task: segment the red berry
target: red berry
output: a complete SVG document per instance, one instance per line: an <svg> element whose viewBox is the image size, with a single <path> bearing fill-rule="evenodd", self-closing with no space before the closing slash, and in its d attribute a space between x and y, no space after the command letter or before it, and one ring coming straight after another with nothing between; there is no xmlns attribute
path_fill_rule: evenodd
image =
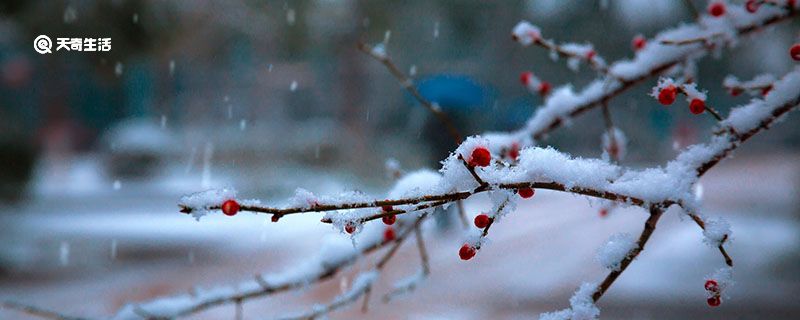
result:
<svg viewBox="0 0 800 320"><path fill-rule="evenodd" d="M794 44L790 49L790 54L793 60L798 61L800 61L800 44Z"/></svg>
<svg viewBox="0 0 800 320"><path fill-rule="evenodd" d="M475 248L466 243L460 248L459 253L459 255L462 260L469 260L473 257L475 256L476 252Z"/></svg>
<svg viewBox="0 0 800 320"><path fill-rule="evenodd" d="M392 214L392 215L383 216L382 219L383 223L387 225L393 225L396 221L396 215Z"/></svg>
<svg viewBox="0 0 800 320"><path fill-rule="evenodd" d="M705 110L705 103L703 100L695 98L691 100L689 107L691 113L696 115L699 114L703 113Z"/></svg>
<svg viewBox="0 0 800 320"><path fill-rule="evenodd" d="M274 222L278 222L281 217L281 215L277 214L273 214L271 217L271 221Z"/></svg>
<svg viewBox="0 0 800 320"><path fill-rule="evenodd" d="M356 230L356 224L352 222L347 222L344 228L346 233L347 232L349 234L353 234Z"/></svg>
<svg viewBox="0 0 800 320"><path fill-rule="evenodd" d="M535 192L533 188L522 188L518 190L518 193L522 198L527 199L533 197Z"/></svg>
<svg viewBox="0 0 800 320"><path fill-rule="evenodd" d="M714 17L719 17L725 14L726 12L726 8L724 3L720 2L714 2L709 5L708 10L709 14Z"/></svg>
<svg viewBox="0 0 800 320"><path fill-rule="evenodd" d="M234 200L226 200L221 206L221 208L224 214L229 216L233 216L237 214L240 209L240 205Z"/></svg>
<svg viewBox="0 0 800 320"><path fill-rule="evenodd" d="M639 35L638 35L633 38L632 42L632 46L634 50L634 51L638 51L642 49L643 49L646 44L646 40L643 36Z"/></svg>
<svg viewBox="0 0 800 320"><path fill-rule="evenodd" d="M600 209L599 213L600 217L606 217L608 214L608 209L604 208Z"/></svg>
<svg viewBox="0 0 800 320"><path fill-rule="evenodd" d="M549 92L551 88L551 86L548 82L544 81L542 81L538 89L539 93L543 96L546 96Z"/></svg>
<svg viewBox="0 0 800 320"><path fill-rule="evenodd" d="M747 0L745 4L745 7L747 11L751 13L755 13L757 11L761 4L761 0Z"/></svg>
<svg viewBox="0 0 800 320"><path fill-rule="evenodd" d="M675 100L677 96L677 89L674 85L670 85L660 90L658 97L658 101L663 105L671 105Z"/></svg>
<svg viewBox="0 0 800 320"><path fill-rule="evenodd" d="M484 167L490 165L491 155L489 150L483 147L478 147L473 150L471 157L469 161L469 165L474 167L475 166Z"/></svg>
<svg viewBox="0 0 800 320"><path fill-rule="evenodd" d="M393 210L393 207L390 205L385 205L381 207L384 212L388 212Z"/></svg>
<svg viewBox="0 0 800 320"><path fill-rule="evenodd" d="M387 242L395 240L396 236L395 232L392 227L387 227L384 232L384 241Z"/></svg>
<svg viewBox="0 0 800 320"><path fill-rule="evenodd" d="M743 91L743 89L738 87L735 87L730 89L730 94L735 97L736 96L740 95Z"/></svg>
<svg viewBox="0 0 800 320"><path fill-rule="evenodd" d="M721 303L721 297L715 295L715 296L708 298L707 301L708 305L712 307L716 307L720 305Z"/></svg>
<svg viewBox="0 0 800 320"><path fill-rule="evenodd" d="M490 221L491 220L487 214L480 214L475 217L474 222L475 226L480 229L484 229L485 228L489 225Z"/></svg>
<svg viewBox="0 0 800 320"><path fill-rule="evenodd" d="M596 52L593 50L589 50L586 55L587 60L591 60L596 56Z"/></svg>
<svg viewBox="0 0 800 320"><path fill-rule="evenodd" d="M767 96L772 89L772 85L767 86L762 89L762 94L763 96Z"/></svg>
<svg viewBox="0 0 800 320"><path fill-rule="evenodd" d="M513 143L508 153L508 155L512 160L516 160L518 158L519 154L519 146L517 143Z"/></svg>
<svg viewBox="0 0 800 320"><path fill-rule="evenodd" d="M527 86L530 82L533 77L533 73L529 71L525 71L527 72L522 72L520 75L520 81L522 84Z"/></svg>
<svg viewBox="0 0 800 320"><path fill-rule="evenodd" d="M712 292L718 292L719 290L719 286L716 280L711 279L706 281L704 286L705 288L705 290Z"/></svg>

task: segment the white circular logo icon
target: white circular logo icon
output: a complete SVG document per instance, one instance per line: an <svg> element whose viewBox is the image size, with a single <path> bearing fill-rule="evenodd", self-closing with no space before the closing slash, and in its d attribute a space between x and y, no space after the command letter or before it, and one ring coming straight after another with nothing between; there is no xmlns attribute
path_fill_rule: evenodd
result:
<svg viewBox="0 0 800 320"><path fill-rule="evenodd" d="M52 53L51 49L52 47L52 42L51 40L48 36L44 35L40 35L34 39L34 48L38 53L43 54L48 53Z"/></svg>

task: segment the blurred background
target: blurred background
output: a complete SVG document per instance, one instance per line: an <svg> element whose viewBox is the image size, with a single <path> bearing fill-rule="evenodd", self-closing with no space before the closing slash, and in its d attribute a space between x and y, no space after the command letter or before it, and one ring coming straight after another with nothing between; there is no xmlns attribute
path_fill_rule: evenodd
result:
<svg viewBox="0 0 800 320"><path fill-rule="evenodd" d="M685 1L657 0L402 1L311 0L307 1L46 1L6 0L0 2L0 298L28 302L72 314L99 317L110 315L123 304L203 286L236 282L262 270L289 267L315 250L320 236L339 233L310 215L268 223L258 216L213 217L197 222L177 212L177 199L183 194L215 187L234 186L242 197L281 201L299 186L323 194L355 189L380 195L393 183L384 170L387 159L394 159L406 170L437 166L453 147L444 128L406 93L380 63L357 50L356 42L378 43L390 34L387 49L397 66L414 76L422 94L440 104L465 135L519 129L543 101L519 84L519 73L528 70L555 85L572 83L578 90L596 76L585 66L575 73L540 48L523 48L509 38L512 27L524 18L539 26L546 38L592 44L607 61L633 57L630 39L693 20ZM699 319L774 317L797 318L800 309L795 302L800 290L800 241L797 192L800 181L800 127L794 116L748 143L735 156L704 178L708 214L726 216L734 228L733 253L740 285L730 301L713 310L704 305L702 278L723 264L712 248L702 245L700 231L676 212L664 221L652 244L600 303L604 318L673 318L677 315ZM605 220L583 199L543 191L492 232L493 243L470 265L457 261L458 233L439 229L428 243L434 252L432 279L415 293L386 305L376 299L370 314L352 310L334 313L332 318L518 318L567 307L567 299L581 281L599 279L604 273L593 259L596 248L614 231L638 232L645 216L635 209L616 210ZM713 124L710 117L695 117L681 108L662 108L647 95L654 79L612 100L612 117L630 140L625 166L657 166L674 157L677 148L706 139ZM723 115L732 106L747 102L747 96L730 97L720 85L728 73L744 79L766 72L780 76L795 66L785 52L797 40L798 22L792 21L762 32L699 62L699 83ZM245 318L281 316L333 298L364 263L315 289L245 303ZM603 126L597 109L550 135L546 143L578 156L600 157ZM39 36L112 38L111 52L57 52L40 56L30 45ZM387 277L385 285L417 266L413 246L407 246ZM232 307L222 307L192 317L200 319L232 318ZM489 206L482 197L466 202L470 213ZM21 319L20 313L0 309L0 318ZM707 1L690 1L703 10Z"/></svg>

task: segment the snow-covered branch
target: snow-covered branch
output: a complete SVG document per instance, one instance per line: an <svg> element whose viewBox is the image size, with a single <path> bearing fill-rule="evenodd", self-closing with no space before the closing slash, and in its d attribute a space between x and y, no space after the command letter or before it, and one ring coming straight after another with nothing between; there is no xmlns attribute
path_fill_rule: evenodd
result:
<svg viewBox="0 0 800 320"><path fill-rule="evenodd" d="M729 5L722 8L709 5L708 14L699 15L696 22L659 33L651 40L634 41L635 58L607 64L588 46L558 44L542 38L539 28L523 21L513 29L514 38L523 45L536 44L569 59L587 62L602 74L578 93L569 86L555 88L523 129L510 133L489 133L463 139L445 114L418 93L411 79L398 69L390 59L384 44L373 46L362 44L358 48L382 63L413 96L445 124L459 146L442 162L439 171L421 170L403 174L385 195L375 196L353 191L332 195L317 195L300 188L284 204L264 205L260 201L242 199L231 189L210 190L182 197L179 210L198 219L205 215L222 213L231 217L242 211L269 214L274 222L287 215L323 213L322 222L331 224L351 240L326 242L318 255L283 272L256 275L253 279L236 284L130 304L119 310L113 319L172 318L188 315L222 304L240 304L250 299L299 288L330 278L365 255L389 247L374 268L358 276L349 289L331 301L295 318L317 318L364 298L366 303L376 280L389 260L411 233L415 234L422 264L421 271L396 285L395 290L383 296L385 301L397 294L411 291L431 273L420 224L438 208L444 208L478 194L487 194L493 209L475 216L474 227L464 231L465 241L458 251L464 261L476 256L494 224L515 211L517 202L533 198L536 189L552 190L600 199L622 206L642 207L648 214L638 238L625 234L616 235L599 250L598 261L610 271L601 282L583 284L570 301L570 309L542 315L542 319L592 319L600 315L596 303L644 249L666 209L673 205L679 205L703 231L707 244L718 248L728 265L706 281L709 305L719 305L731 274L732 260L724 248L731 233L727 221L699 216L701 204L694 191L697 180L751 137L769 128L800 104L800 67L777 79L755 79L750 82L741 82L731 77L724 85L732 92L761 90L763 94L746 104L733 108L726 117L705 105L707 97L689 78L678 81L663 77L653 90L653 96L663 104L672 104L677 94L685 94L692 113L710 112L718 121L714 133L707 142L689 146L663 166L640 169L623 166L619 162L624 151L626 138L611 122L608 101L641 82L693 61L712 51L733 44L743 36L796 15L795 3L761 1L758 8ZM599 159L575 157L552 148L535 146L535 141L597 105L603 107L606 129L603 146L607 156ZM39 309L24 306L19 308L34 315ZM525 84L533 87L532 73Z"/></svg>
<svg viewBox="0 0 800 320"><path fill-rule="evenodd" d="M550 97L543 105L538 107L536 112L523 129L507 134L501 134L506 140L527 145L543 138L550 132L563 125L569 123L570 119L586 112L652 77L660 75L690 59L697 59L712 51L733 43L740 37L748 35L774 24L795 16L797 11L773 6L763 8L754 13L750 13L740 6L730 6L726 17L714 18L706 16L698 22L663 31L653 37L654 41L641 40L640 49L635 52L635 58L628 60L622 60L609 64L608 71L609 77L602 75L578 92L569 85L554 89ZM722 33L728 36L719 39L712 37L710 41L719 41L718 45L708 46L703 43L694 43L678 46L661 44L660 40L669 40L693 38L706 38L717 33ZM525 45L524 41L534 41L531 36L518 40ZM531 26L529 22L522 21L520 25Z"/></svg>
<svg viewBox="0 0 800 320"><path fill-rule="evenodd" d="M627 205L649 208L651 214L637 246L638 250L627 255L619 264L619 270L612 271L604 282L599 285L595 300L599 298L643 248L663 210L673 204L679 204L689 211L696 206L692 189L699 177L748 139L757 133L768 128L786 113L795 108L800 100L800 70L794 70L774 83L774 90L765 97L733 109L728 117L720 123L720 127L734 129L712 137L711 142L690 146L665 166L640 170L626 168L598 159L575 158L551 148L528 147L521 150L517 162L513 165L502 162L495 153L488 162L474 159L475 149L492 149L491 140L471 136L447 159L439 173L424 171L411 173L400 179L388 195L397 197L385 200L348 201L367 197L361 194L346 193L334 196L319 197L304 191L287 203L307 203L301 207L274 207L242 206L241 210L281 214L321 211L329 211L323 220L344 228L350 224L368 226L364 223L391 214L397 216L441 206L484 192L497 193L503 198L498 201L498 212L504 211L505 206L518 200L512 193L526 188L555 190L611 200ZM220 208L217 202L191 210L214 210ZM495 215L483 229L478 239L486 236ZM471 258L479 247L480 241L469 246L473 251L467 253ZM718 245L726 260L731 261L722 247L723 240ZM693 219L704 229L707 225L693 215ZM388 206L393 207L388 211L384 209Z"/></svg>

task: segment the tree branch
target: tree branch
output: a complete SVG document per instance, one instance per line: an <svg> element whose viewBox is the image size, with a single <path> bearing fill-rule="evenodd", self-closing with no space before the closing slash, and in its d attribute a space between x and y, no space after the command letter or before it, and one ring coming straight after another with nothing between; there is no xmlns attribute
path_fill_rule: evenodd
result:
<svg viewBox="0 0 800 320"><path fill-rule="evenodd" d="M445 126L457 146L462 140L462 136L459 131L449 117L439 107L435 106L421 95L414 85L412 79L400 71L385 52L379 53L371 46L362 42L358 42L358 49L372 57L383 64L397 80L403 88L407 91L419 102L438 118L439 121Z"/></svg>
<svg viewBox="0 0 800 320"><path fill-rule="evenodd" d="M599 286L592 296L593 301L596 302L601 298L614 282L626 269L635 258L643 251L646 244L654 231L655 231L656 225L663 213L663 208L653 204L650 209L650 215L646 222L637 242L637 246L621 261L619 269L611 271Z"/></svg>

